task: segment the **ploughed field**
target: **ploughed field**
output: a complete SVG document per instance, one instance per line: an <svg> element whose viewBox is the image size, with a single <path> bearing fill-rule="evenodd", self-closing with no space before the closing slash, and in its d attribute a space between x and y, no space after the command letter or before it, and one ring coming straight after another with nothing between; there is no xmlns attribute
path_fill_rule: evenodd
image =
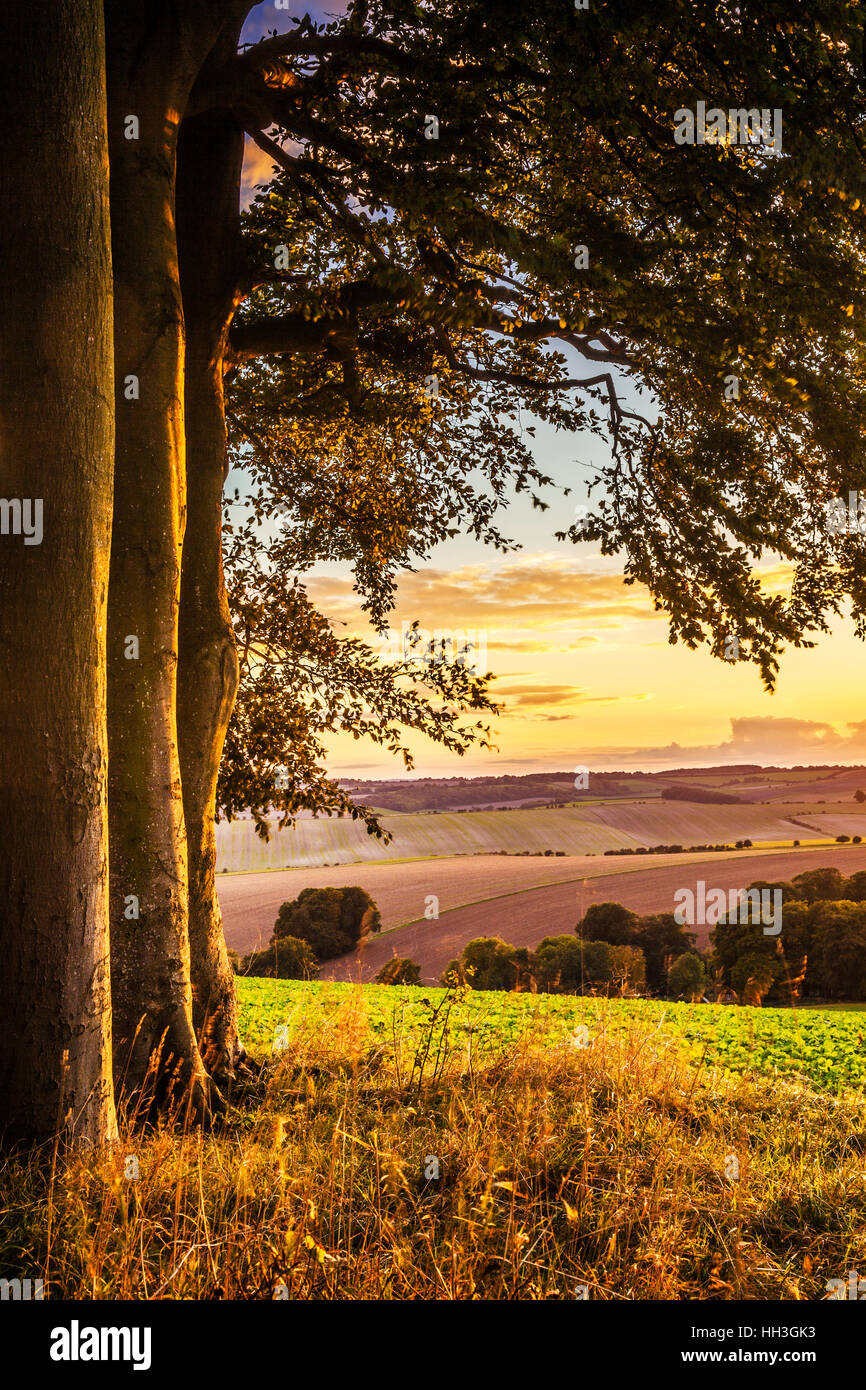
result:
<svg viewBox="0 0 866 1390"><path fill-rule="evenodd" d="M335 868L220 876L218 886L227 944L243 954L268 943L281 903L296 898L304 888L359 884L371 894L382 914L383 930L358 952L322 966L325 978L370 980L392 955L409 956L421 966L422 981L436 984L446 965L472 937L496 935L515 945L536 946L544 936L570 932L591 902L616 901L642 914L673 910L674 891L703 879L708 888L743 888L756 879L789 879L799 872L832 864L848 875L866 868L866 845L771 851L739 851L710 855L661 855L650 858L622 857L517 858L493 856L342 866ZM429 897L438 897L439 919L424 917ZM695 928L699 946L706 944L708 928Z"/></svg>
<svg viewBox="0 0 866 1390"><path fill-rule="evenodd" d="M251 819L222 822L217 826L217 867L220 872L256 871L293 867L314 867L491 852L558 851L570 856L600 854L606 851L669 844L693 845L750 839L756 843L784 844L832 839L838 834L866 833L866 815L851 798L822 805L806 800L783 805L713 805L652 799L599 801L570 806L422 813L383 813L381 823L393 837L388 845L369 836L361 823L350 818L302 818L289 830L273 830L267 844L257 836Z"/></svg>
<svg viewBox="0 0 866 1390"><path fill-rule="evenodd" d="M362 1029L395 1055L408 1074L421 1057L432 1068L450 1061L480 1067L523 1041L586 1049L600 1040L650 1040L671 1043L689 1063L699 1065L702 1071L798 1078L818 1089L835 1093L862 1088L866 1078L866 1044L863 1040L864 1014L858 1010L756 1008L477 991L449 992L439 988L363 985L240 978L241 1032L251 1053L271 1053L291 1045L294 1031L314 1025L324 1038Z"/></svg>

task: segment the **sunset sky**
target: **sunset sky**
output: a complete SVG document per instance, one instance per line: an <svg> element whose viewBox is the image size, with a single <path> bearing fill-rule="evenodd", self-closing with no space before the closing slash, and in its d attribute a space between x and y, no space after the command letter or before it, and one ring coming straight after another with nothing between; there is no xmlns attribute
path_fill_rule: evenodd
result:
<svg viewBox="0 0 866 1390"><path fill-rule="evenodd" d="M753 666L728 664L668 642L667 621L655 613L646 589L623 585L619 561L599 556L596 545L555 542L554 532L570 525L601 444L558 436L540 426L532 448L540 467L573 492L569 498L550 490L550 509L541 514L520 498L499 525L524 548L504 557L468 538L439 545L425 565L403 577L393 626L416 619L426 630L478 634L486 644L487 668L497 674L493 689L506 708L494 721L496 752L453 756L420 739L412 743L419 774L446 776L589 767L655 768L732 761L791 763L866 761L866 646L855 638L850 622L842 622L813 650L789 652L784 659L775 695L767 695ZM329 564L305 577L311 597L342 633L377 641L359 609L348 568ZM375 778L404 775L400 762L347 736L332 741L330 769L335 775ZM258 7L246 24L243 38L252 42L269 29L286 29L286 13L269 4ZM270 159L253 146L249 153L244 177L247 189L270 174ZM335 3L310 7L313 18L338 15L344 7ZM768 582L784 584L785 572L767 564Z"/></svg>
<svg viewBox="0 0 866 1390"><path fill-rule="evenodd" d="M776 694L767 696L754 667L720 662L707 653L669 644L666 618L655 613L648 592L640 585L625 586L619 560L599 556L597 546L555 542L552 533L570 523L574 498L562 498L543 515L517 501L505 530L523 543L517 555L501 556L465 539L438 546L429 563L403 578L394 626L415 618L428 630L467 632L486 643L487 667L498 676L493 687L506 709L494 722L499 753L468 754L462 760L420 742L416 744L418 772L441 776L567 768L584 763L592 767L660 767L728 761L787 763L866 761L866 650L845 621L813 650L789 652L784 658ZM321 609L351 632L375 640L359 614L349 575L332 566L315 572L308 589ZM400 774L399 764L347 738L335 740L332 754L341 774L374 777ZM569 469L540 438L536 452L541 465L567 484ZM784 582L784 571L767 566L768 583Z"/></svg>

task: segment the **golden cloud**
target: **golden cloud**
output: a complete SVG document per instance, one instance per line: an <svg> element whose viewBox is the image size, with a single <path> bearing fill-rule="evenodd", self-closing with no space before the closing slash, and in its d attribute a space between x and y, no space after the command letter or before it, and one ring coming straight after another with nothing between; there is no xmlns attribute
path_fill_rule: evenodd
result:
<svg viewBox="0 0 866 1390"><path fill-rule="evenodd" d="M591 695L583 688L567 685L556 685L530 684L508 687L503 680L498 680L495 689L495 696L508 704L513 703L515 708L524 707L556 705L566 703L573 705L592 703L615 703L647 699L648 695L644 693L601 695Z"/></svg>
<svg viewBox="0 0 866 1390"><path fill-rule="evenodd" d="M524 556L498 564L472 564L450 571L430 569L400 575L399 606L393 625L399 629L401 618L418 620L428 630L485 631L489 643L512 650L556 651L598 642L597 632L648 620L660 621L646 589L626 586L618 569L590 568L579 558L543 553ZM352 590L352 578L316 576L308 582L310 596L323 612L358 632L362 626L357 597ZM550 635L547 641L530 636L541 628ZM596 632L582 631L588 626Z"/></svg>

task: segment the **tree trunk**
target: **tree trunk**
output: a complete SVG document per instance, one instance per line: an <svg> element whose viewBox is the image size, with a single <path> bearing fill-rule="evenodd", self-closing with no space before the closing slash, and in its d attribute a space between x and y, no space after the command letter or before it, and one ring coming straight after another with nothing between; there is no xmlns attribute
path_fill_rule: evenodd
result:
<svg viewBox="0 0 866 1390"><path fill-rule="evenodd" d="M183 1094L204 1115L217 1098L202 1062L193 1027L188 928L187 856L176 726L176 695L181 557L187 505L184 420L184 328L177 259L174 208L177 131L190 88L215 39L221 16L208 20L204 7L110 0L108 15L108 82L112 236L115 276L115 365L117 381L117 446L108 646L111 872L111 936L116 1082L122 1096L158 1102Z"/></svg>
<svg viewBox="0 0 866 1390"><path fill-rule="evenodd" d="M74 1142L103 1144L117 1137L111 1083L111 1037L108 964L106 783L105 620L110 543L113 449L111 276L102 5L95 0L43 0L6 7L0 64L0 118L4 132L0 192L0 295L4 336L0 357L1 485L6 524L0 538L0 1013L0 1128L7 1143L39 1143L59 1132ZM22 518L30 538L16 531L16 502L41 500L44 537L38 542L38 508L29 507Z"/></svg>
<svg viewBox="0 0 866 1390"><path fill-rule="evenodd" d="M228 1080L244 1054L239 1036L234 975L227 954L216 887L215 798L220 759L238 685L238 662L224 581L221 544L222 494L226 471L226 439L223 388L223 355L240 273L239 194L244 135L230 115L218 111L184 122L180 137L178 167L178 244L187 339L185 394L189 506L182 567L178 691L178 727L184 804L189 852L189 921L194 1021L206 1067L212 1076ZM219 47L236 48L234 34Z"/></svg>

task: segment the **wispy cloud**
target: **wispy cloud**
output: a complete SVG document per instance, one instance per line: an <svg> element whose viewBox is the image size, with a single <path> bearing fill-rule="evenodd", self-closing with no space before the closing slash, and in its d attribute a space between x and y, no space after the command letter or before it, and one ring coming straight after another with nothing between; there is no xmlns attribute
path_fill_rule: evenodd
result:
<svg viewBox="0 0 866 1390"><path fill-rule="evenodd" d="M451 571L429 568L419 572L407 572L399 577L399 616L416 619L428 629L486 630L489 644L515 651L562 651L598 643L598 632L622 628L624 624L656 618L648 591L637 586L627 587L616 568L590 567L578 557L534 553L497 564L466 565ZM357 595L353 594L351 578L315 577L308 582L311 596L324 612L355 630L359 627Z"/></svg>
<svg viewBox="0 0 866 1390"><path fill-rule="evenodd" d="M577 686L552 684L529 684L513 686L502 680L496 684L496 696L508 706L518 708L567 704L575 706L592 703L617 703L651 698L645 693L609 694L597 695Z"/></svg>

